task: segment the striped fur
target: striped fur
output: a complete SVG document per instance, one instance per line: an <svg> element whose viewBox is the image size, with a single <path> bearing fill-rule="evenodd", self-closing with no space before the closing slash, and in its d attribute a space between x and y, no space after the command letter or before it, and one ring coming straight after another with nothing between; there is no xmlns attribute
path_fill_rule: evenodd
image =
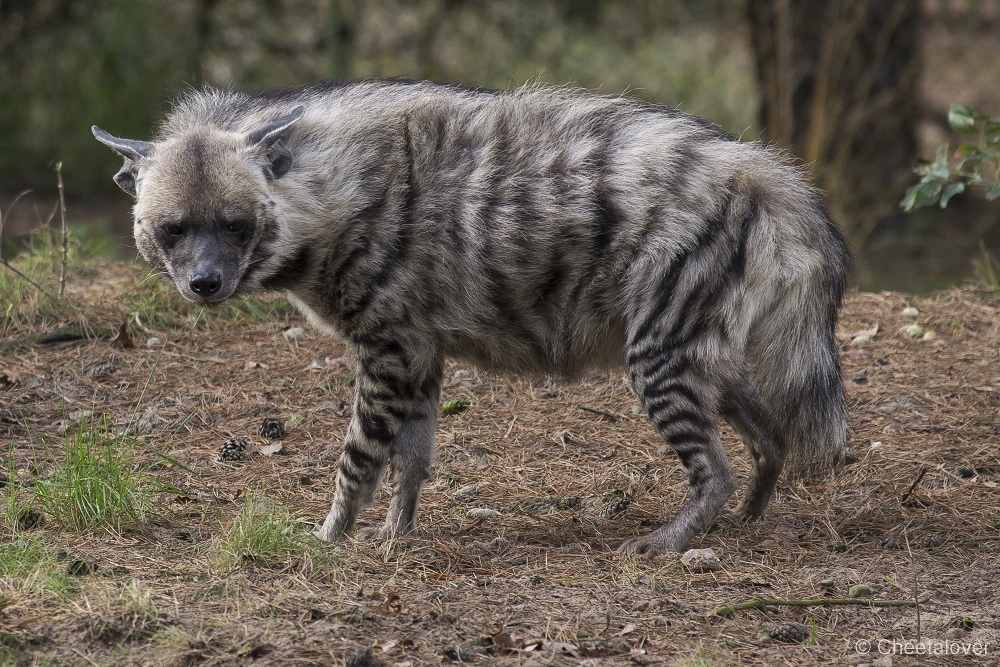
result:
<svg viewBox="0 0 1000 667"><path fill-rule="evenodd" d="M98 137L127 158L116 179L135 194L136 244L148 261L162 267L186 297L207 303L259 289L280 289L317 327L338 332L353 348L358 363L354 414L339 462L332 508L319 534L329 541L350 530L361 507L371 499L389 465L394 492L382 534L389 537L415 528L419 488L429 475L443 362L449 356L501 371L574 375L586 369L627 367L637 394L659 433L678 455L692 488L691 498L677 517L652 533L628 541L622 548L645 554L679 549L713 521L738 484L717 434L719 416L732 423L753 455L753 471L740 509L747 518L761 517L786 463L796 472L816 471L838 458L847 438L846 410L833 331L849 258L844 240L799 172L773 149L737 140L706 121L641 101L546 88L484 91L424 83L372 81L249 94L197 91L178 101L151 144L117 139L95 128Z"/></svg>

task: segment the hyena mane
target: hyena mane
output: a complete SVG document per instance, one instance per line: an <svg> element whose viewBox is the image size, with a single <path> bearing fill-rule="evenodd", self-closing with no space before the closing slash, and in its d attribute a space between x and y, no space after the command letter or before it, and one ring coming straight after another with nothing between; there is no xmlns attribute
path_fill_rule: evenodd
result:
<svg viewBox="0 0 1000 667"><path fill-rule="evenodd" d="M655 428L679 457L693 491L687 504L671 522L622 546L637 553L677 550L711 524L738 484L718 438L719 417L732 424L752 454L752 471L740 510L748 520L762 516L783 467L797 473L819 470L839 458L847 439L846 410L834 331L849 259L845 241L800 172L774 149L738 140L707 121L641 101L546 88L488 91L425 83L371 81L246 94L208 90L189 93L173 107L152 142L119 139L95 128L95 135L126 158L115 180L135 198L135 238L144 257L162 267L186 298L207 303L260 289L281 289L315 326L338 333L351 347L357 364L354 412L338 464L332 508L318 534L329 541L348 531L391 463L392 499L381 534L387 538L415 528L419 489L429 473L444 359L457 357L493 370L574 375L586 369L623 367Z"/></svg>

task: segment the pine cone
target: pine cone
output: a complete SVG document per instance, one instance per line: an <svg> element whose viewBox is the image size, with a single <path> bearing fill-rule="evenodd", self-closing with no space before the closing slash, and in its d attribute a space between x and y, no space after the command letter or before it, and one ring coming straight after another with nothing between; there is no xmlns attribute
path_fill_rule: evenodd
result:
<svg viewBox="0 0 1000 667"><path fill-rule="evenodd" d="M793 622L778 625L772 628L764 630L758 634L758 639L765 642L773 640L773 641L789 643L800 643L806 641L810 636L810 629L805 624Z"/></svg>
<svg viewBox="0 0 1000 667"><path fill-rule="evenodd" d="M258 431L262 437L272 440L279 440L285 437L285 423L279 418L269 417L264 419Z"/></svg>
<svg viewBox="0 0 1000 667"><path fill-rule="evenodd" d="M241 461L247 458L247 442L239 438L234 438L226 441L222 446L220 453L220 461Z"/></svg>

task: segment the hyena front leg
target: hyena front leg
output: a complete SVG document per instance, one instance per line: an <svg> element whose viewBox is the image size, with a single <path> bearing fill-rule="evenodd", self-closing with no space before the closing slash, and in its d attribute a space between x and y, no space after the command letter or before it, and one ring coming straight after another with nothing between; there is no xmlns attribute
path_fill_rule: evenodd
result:
<svg viewBox="0 0 1000 667"><path fill-rule="evenodd" d="M675 349L648 339L629 345L629 366L632 382L645 409L659 432L677 455L685 470L691 489L691 499L675 518L649 534L626 541L620 550L640 554L657 554L669 551L681 551L694 536L709 527L737 486L737 481L722 446L717 427L717 408L719 397L717 381L699 362L692 349Z"/></svg>
<svg viewBox="0 0 1000 667"><path fill-rule="evenodd" d="M333 541L351 529L360 510L371 501L388 464L392 461L396 488L384 533L394 534L398 529L410 529L415 521L416 501L422 481L428 476L433 443L433 420L435 413L427 407L433 401L435 409L440 384L441 366L437 364L427 371L418 374L412 367L411 359L397 343L383 342L371 349L357 348L354 411L337 468L334 499L323 525L316 533L322 540Z"/></svg>

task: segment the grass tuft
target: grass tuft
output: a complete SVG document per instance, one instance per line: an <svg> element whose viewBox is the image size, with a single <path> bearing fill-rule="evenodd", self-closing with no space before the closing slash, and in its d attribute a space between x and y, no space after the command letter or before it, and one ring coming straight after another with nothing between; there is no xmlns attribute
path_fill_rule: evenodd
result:
<svg viewBox="0 0 1000 667"><path fill-rule="evenodd" d="M215 565L221 569L226 570L247 565L255 565L276 568L288 567L304 555L309 537L304 533L308 525L301 518L264 497L263 492L259 490L247 493L242 511L227 524L223 525L216 536L213 547Z"/></svg>
<svg viewBox="0 0 1000 667"><path fill-rule="evenodd" d="M50 548L41 534L36 534L29 537L24 537L0 546L0 590L4 591L0 596L0 609L15 605L22 599L29 598L39 601L66 597L75 592L75 583L66 572L65 564L59 554Z"/></svg>
<svg viewBox="0 0 1000 667"><path fill-rule="evenodd" d="M85 423L77 430L67 432L63 445L63 460L52 462L54 469L51 475L35 484L35 495L49 517L65 528L84 531L99 529L115 533L140 526L153 516L158 515L158 507L153 500L153 494L168 489L151 471L149 465L139 465L136 455L136 440L128 434L117 434L105 416Z"/></svg>

